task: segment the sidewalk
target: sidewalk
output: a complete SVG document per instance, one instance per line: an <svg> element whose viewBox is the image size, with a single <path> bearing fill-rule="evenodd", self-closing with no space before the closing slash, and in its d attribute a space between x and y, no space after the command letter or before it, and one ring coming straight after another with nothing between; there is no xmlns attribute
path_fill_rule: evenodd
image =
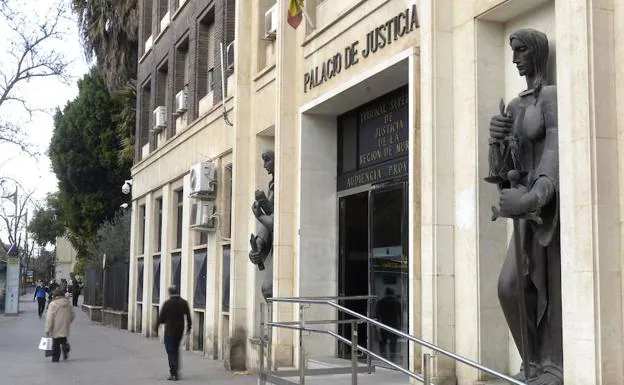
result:
<svg viewBox="0 0 624 385"><path fill-rule="evenodd" d="M20 298L20 315L16 317L6 317L0 314L0 385L47 385L52 384L75 385L97 385L128 384L135 385L167 383L168 367L164 347L158 340L148 339L140 335L99 325L90 321L83 312L76 308L76 318L72 326L70 341L72 349L69 360L54 364L37 347L40 339L43 335L44 319L38 319L36 306L31 294ZM181 351L181 384L250 385L258 383L254 375L235 375L224 370L222 362L210 360L192 352Z"/></svg>

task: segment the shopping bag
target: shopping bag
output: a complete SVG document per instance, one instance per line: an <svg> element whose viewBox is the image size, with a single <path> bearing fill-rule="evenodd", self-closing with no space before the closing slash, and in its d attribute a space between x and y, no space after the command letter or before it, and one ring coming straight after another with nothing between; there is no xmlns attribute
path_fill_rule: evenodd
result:
<svg viewBox="0 0 624 385"><path fill-rule="evenodd" d="M51 352L53 341L52 343L52 338L46 337L42 337L40 341L39 346L38 348L41 350L46 350L44 351L50 350Z"/></svg>

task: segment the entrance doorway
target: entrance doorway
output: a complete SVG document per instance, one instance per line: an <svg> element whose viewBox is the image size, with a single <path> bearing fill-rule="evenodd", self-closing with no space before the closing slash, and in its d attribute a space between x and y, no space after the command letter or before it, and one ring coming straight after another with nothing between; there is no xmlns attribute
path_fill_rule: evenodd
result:
<svg viewBox="0 0 624 385"><path fill-rule="evenodd" d="M394 182L375 186L368 191L342 197L339 202L340 215L339 242L340 269L339 292L341 296L373 295L378 298L370 304L365 301L348 301L343 305L361 314L367 314L390 326L405 332L408 330L409 299L408 272L408 225L407 182ZM367 346L380 355L404 367L408 365L408 351L407 342L375 327L360 326L357 332L360 346ZM347 338L351 339L351 324L345 324L340 327L340 334ZM345 358L350 356L350 348L340 343L339 353Z"/></svg>

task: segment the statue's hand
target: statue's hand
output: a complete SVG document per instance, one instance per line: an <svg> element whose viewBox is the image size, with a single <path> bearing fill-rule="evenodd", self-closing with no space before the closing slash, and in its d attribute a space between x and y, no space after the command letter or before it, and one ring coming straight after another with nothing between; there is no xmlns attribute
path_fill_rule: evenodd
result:
<svg viewBox="0 0 624 385"><path fill-rule="evenodd" d="M256 265L258 265L261 261L262 263L262 257L261 259L260 253L252 250L252 251L249 252L249 258L252 263Z"/></svg>
<svg viewBox="0 0 624 385"><path fill-rule="evenodd" d="M497 139L503 139L510 134L511 134L513 125L513 120L507 117L500 115L496 115L491 118L489 131L492 138Z"/></svg>
<svg viewBox="0 0 624 385"><path fill-rule="evenodd" d="M520 185L516 188L503 189L500 193L500 212L502 216L507 217L521 216L536 210L538 205L537 195L527 192L526 187Z"/></svg>
<svg viewBox="0 0 624 385"><path fill-rule="evenodd" d="M262 210L258 201L254 201L254 202L252 205L252 211L255 217L258 218L263 215L263 214Z"/></svg>

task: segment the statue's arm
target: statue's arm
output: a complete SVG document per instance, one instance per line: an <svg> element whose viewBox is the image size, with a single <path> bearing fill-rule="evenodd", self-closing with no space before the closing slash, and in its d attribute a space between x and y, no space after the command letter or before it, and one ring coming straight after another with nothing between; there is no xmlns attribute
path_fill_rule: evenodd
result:
<svg viewBox="0 0 624 385"><path fill-rule="evenodd" d="M273 231L273 216L271 215L264 215L264 214L257 217L257 220L272 233Z"/></svg>
<svg viewBox="0 0 624 385"><path fill-rule="evenodd" d="M542 94L542 108L546 133L544 141L544 149L540 160L536 169L536 179L530 190L531 194L534 196L536 208L541 208L550 202L556 195L559 184L559 167L558 144L558 133L557 100L556 89L554 86L544 87Z"/></svg>

